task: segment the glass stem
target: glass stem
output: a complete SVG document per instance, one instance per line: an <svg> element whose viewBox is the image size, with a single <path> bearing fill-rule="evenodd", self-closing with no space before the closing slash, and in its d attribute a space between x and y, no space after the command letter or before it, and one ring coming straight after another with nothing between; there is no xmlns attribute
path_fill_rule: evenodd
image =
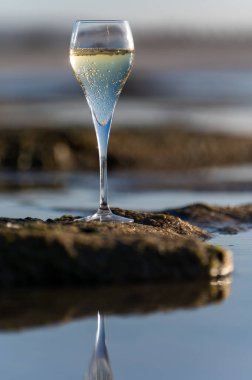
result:
<svg viewBox="0 0 252 380"><path fill-rule="evenodd" d="M107 170L107 152L109 136L112 118L112 116L108 121L106 125L103 125L98 122L93 114L93 119L97 138L99 154L100 176L100 202L99 211L103 213L106 212L111 212L108 204L108 193Z"/></svg>
<svg viewBox="0 0 252 380"><path fill-rule="evenodd" d="M101 156L99 157L100 169L100 210L103 211L109 211L108 201L108 197L107 195L108 191L107 174L107 155L105 156Z"/></svg>

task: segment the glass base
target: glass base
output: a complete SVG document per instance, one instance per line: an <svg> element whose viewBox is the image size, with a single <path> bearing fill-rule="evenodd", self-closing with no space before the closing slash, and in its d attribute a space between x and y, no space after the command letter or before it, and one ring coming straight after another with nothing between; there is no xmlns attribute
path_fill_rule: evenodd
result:
<svg viewBox="0 0 252 380"><path fill-rule="evenodd" d="M106 211L108 210L104 211L99 209L96 213L90 216L85 217L76 219L76 221L81 221L90 222L88 221L104 222L127 223L133 223L134 221L134 219L128 218L113 214L110 210Z"/></svg>

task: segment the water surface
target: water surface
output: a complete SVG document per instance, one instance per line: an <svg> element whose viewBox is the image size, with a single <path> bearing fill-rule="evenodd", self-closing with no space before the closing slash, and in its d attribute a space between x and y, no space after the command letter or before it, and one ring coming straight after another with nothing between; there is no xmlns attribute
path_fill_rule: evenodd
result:
<svg viewBox="0 0 252 380"><path fill-rule="evenodd" d="M174 309L161 310L157 307L147 312L108 313L106 320L108 350L115 379L121 380L136 379L150 380L171 378L178 380L210 380L214 379L227 380L233 379L246 380L251 378L252 366L252 335L251 324L252 306L251 302L252 286L252 257L251 252L252 230L234 235L215 235L211 242L229 247L234 253L235 272L232 278L231 294L226 298L206 306L185 308L180 304ZM96 317L93 313L74 321L57 323L18 330L2 330L0 334L0 377L6 380L25 379L51 379L55 380L82 379L87 370L94 344L96 328ZM65 185L61 190L43 189L33 189L0 194L1 215L22 217L28 215L44 218L57 216L70 209L87 213L89 208L95 208L97 204L97 177L85 175L80 182L79 177L70 176L61 178ZM191 203L193 201L206 201L210 203L229 204L245 203L251 201L251 192L219 192L185 190L179 192L168 188L166 179L156 181L149 179L150 184L146 191L128 183L129 173L119 181L116 175L111 176L111 191L110 196L113 204L128 208L159 209ZM174 288L175 297L182 298L182 291ZM232 174L225 170L226 178Z"/></svg>

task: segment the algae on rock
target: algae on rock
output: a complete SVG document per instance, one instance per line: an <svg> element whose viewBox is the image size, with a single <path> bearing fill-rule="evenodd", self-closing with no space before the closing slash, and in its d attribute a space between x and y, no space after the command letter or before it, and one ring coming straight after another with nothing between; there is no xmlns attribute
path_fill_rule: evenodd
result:
<svg viewBox="0 0 252 380"><path fill-rule="evenodd" d="M0 219L0 287L64 285L112 284L166 281L187 281L214 278L227 275L233 271L232 257L230 253L223 248L211 246L199 240L209 236L206 232L176 217L165 214L146 213L116 209L118 214L129 216L135 219L135 223L126 225L93 223L75 222L73 217L67 216L53 220L44 221L30 218L22 219Z"/></svg>

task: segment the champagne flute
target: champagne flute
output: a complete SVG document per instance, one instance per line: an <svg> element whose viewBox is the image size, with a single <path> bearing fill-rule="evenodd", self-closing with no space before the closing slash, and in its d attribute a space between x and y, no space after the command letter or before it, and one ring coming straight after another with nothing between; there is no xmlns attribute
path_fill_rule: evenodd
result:
<svg viewBox="0 0 252 380"><path fill-rule="evenodd" d="M112 119L116 103L132 68L134 57L134 43L130 27L128 21L118 20L107 20L103 21L89 20L79 20L75 22L72 34L70 46L70 62L76 77L84 93L91 112L97 138L99 154L100 174L100 206L95 214L81 219L87 221L112 222L124 223L133 222L133 219L122 217L112 213L108 204L107 175L107 149Z"/></svg>

